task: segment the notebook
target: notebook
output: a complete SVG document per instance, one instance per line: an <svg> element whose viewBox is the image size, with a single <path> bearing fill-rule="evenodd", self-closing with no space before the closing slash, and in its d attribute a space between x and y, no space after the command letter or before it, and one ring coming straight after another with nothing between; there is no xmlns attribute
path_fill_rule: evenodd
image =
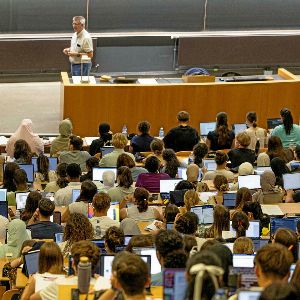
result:
<svg viewBox="0 0 300 300"><path fill-rule="evenodd" d="M114 172L115 176L116 179L117 172L117 168L104 168L96 167L98 168L93 168L92 173L93 182L94 181L103 181L103 173L106 171L110 171Z"/></svg>

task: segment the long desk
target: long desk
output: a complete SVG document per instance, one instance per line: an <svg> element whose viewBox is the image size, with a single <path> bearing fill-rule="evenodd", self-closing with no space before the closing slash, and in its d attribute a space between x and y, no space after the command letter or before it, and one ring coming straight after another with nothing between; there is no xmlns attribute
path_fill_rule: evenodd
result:
<svg viewBox="0 0 300 300"><path fill-rule="evenodd" d="M147 119L151 124L151 133L156 135L160 127L164 126L165 132L176 125L176 114L181 110L187 110L191 115L190 125L199 129L199 122L215 121L216 112L225 111L229 114L229 123L237 123L244 122L246 113L250 111L256 111L259 118L259 126L266 127L266 118L279 117L279 111L284 107L291 108L296 121L300 114L299 98L300 90L300 82L296 76L283 69L279 69L277 79L272 81L227 83L218 82L210 83L169 83L152 85L130 84L72 84L67 73L62 73L61 98L61 110L63 118L71 117L75 133L82 136L97 136L99 122L109 122L113 132L119 132L125 123L128 128L129 132L136 132L137 122Z"/></svg>

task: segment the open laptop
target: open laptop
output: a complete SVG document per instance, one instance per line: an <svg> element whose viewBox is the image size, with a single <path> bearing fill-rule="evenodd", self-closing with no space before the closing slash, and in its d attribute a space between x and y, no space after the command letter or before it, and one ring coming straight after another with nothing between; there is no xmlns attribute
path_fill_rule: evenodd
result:
<svg viewBox="0 0 300 300"><path fill-rule="evenodd" d="M27 178L27 182L29 183L33 183L34 181L34 168L33 164L18 164L20 168L21 169L22 169L26 172ZM3 163L3 170L5 170L6 166L6 162L4 165Z"/></svg>
<svg viewBox="0 0 300 300"><path fill-rule="evenodd" d="M201 122L200 125L200 135L203 136L207 136L210 131L214 131L216 127L216 122Z"/></svg>
<svg viewBox="0 0 300 300"><path fill-rule="evenodd" d="M8 218L8 205L7 201L0 201L0 215L1 215L6 218Z"/></svg>
<svg viewBox="0 0 300 300"><path fill-rule="evenodd" d="M255 253L261 248L265 245L268 244L269 240L270 239L253 239L252 242L253 242L254 250Z"/></svg>
<svg viewBox="0 0 300 300"><path fill-rule="evenodd" d="M254 262L255 254L247 255L249 254L233 254L233 267L236 268L244 267L249 268L254 268Z"/></svg>
<svg viewBox="0 0 300 300"><path fill-rule="evenodd" d="M238 133L244 132L247 128L247 127L245 123L236 123L232 125L232 130L234 131L235 135L240 134Z"/></svg>
<svg viewBox="0 0 300 300"><path fill-rule="evenodd" d="M300 173L293 173L291 174L284 174L283 177L283 181L284 189L287 190L291 190L300 189Z"/></svg>
<svg viewBox="0 0 300 300"><path fill-rule="evenodd" d="M104 146L106 147L102 147L100 148L102 155L102 157L106 155L107 154L111 153L114 149L114 147L112 146Z"/></svg>
<svg viewBox="0 0 300 300"><path fill-rule="evenodd" d="M257 290L239 290L238 293L238 300L259 300L262 292Z"/></svg>
<svg viewBox="0 0 300 300"><path fill-rule="evenodd" d="M81 190L82 189L73 189L72 192L72 200L71 198L72 202L75 202L78 198L80 194Z"/></svg>
<svg viewBox="0 0 300 300"><path fill-rule="evenodd" d="M6 202L7 200L7 189L0 189L0 202Z"/></svg>
<svg viewBox="0 0 300 300"><path fill-rule="evenodd" d="M281 118L268 118L267 121L267 129L273 129L277 126L282 124L282 122Z"/></svg>
<svg viewBox="0 0 300 300"><path fill-rule="evenodd" d="M215 161L216 160L210 160L204 159L203 162L204 166L206 167L208 171L215 171L217 167L217 165Z"/></svg>
<svg viewBox="0 0 300 300"><path fill-rule="evenodd" d="M260 175L248 175L244 176L238 176L238 187L240 188L245 187L249 189L257 189L261 188L260 177Z"/></svg>
<svg viewBox="0 0 300 300"><path fill-rule="evenodd" d="M57 157L48 157L49 163L49 170L53 170L55 171L57 169L58 159ZM31 161L34 167L34 172L38 172L37 163L37 157L32 157L32 161Z"/></svg>
<svg viewBox="0 0 300 300"><path fill-rule="evenodd" d="M213 215L214 210L214 206L212 205L205 205L201 206L195 206L191 207L191 212L193 212L198 216L199 220L199 224L203 224L205 225L212 224L214 220Z"/></svg>
<svg viewBox="0 0 300 300"><path fill-rule="evenodd" d="M229 192L223 193L223 205L228 208L234 208L236 205L236 200L237 192L235 191L231 191L233 192Z"/></svg>
<svg viewBox="0 0 300 300"><path fill-rule="evenodd" d="M160 193L170 193L170 191L174 191L176 186L182 179L162 179L164 180L160 180Z"/></svg>
<svg viewBox="0 0 300 300"><path fill-rule="evenodd" d="M161 266L158 260L156 253L156 249L153 247L134 247L133 250L133 252L139 255L144 256L150 256L151 258L151 275L156 274L161 272Z"/></svg>
<svg viewBox="0 0 300 300"><path fill-rule="evenodd" d="M25 209L25 207L27 199L29 192L17 192L15 193L16 203L16 208L17 210L21 210Z"/></svg>
<svg viewBox="0 0 300 300"><path fill-rule="evenodd" d="M271 234L275 234L276 230L280 228L288 228L295 232L296 232L297 223L300 218L298 217L279 218L275 217L271 217L270 222L270 232Z"/></svg>
<svg viewBox="0 0 300 300"><path fill-rule="evenodd" d="M259 239L260 237L260 221L256 220L251 220L253 221L249 221L249 227L247 231L246 229L246 237L255 239ZM235 232L235 231L232 227L232 221L230 221L230 230L231 232Z"/></svg>
<svg viewBox="0 0 300 300"><path fill-rule="evenodd" d="M163 299L178 300L184 300L187 286L186 274L185 269L164 269L163 272Z"/></svg>
<svg viewBox="0 0 300 300"><path fill-rule="evenodd" d="M120 220L120 215L119 202L111 202L109 210L107 212L107 216L111 218L111 219L119 222ZM89 203L88 206L88 218L92 218L94 215L94 209L92 203Z"/></svg>
<svg viewBox="0 0 300 300"><path fill-rule="evenodd" d="M94 181L103 181L103 173L106 171L110 171L114 172L115 176L116 179L117 172L117 168L105 168L95 167L97 168L93 168L92 173L93 182Z"/></svg>
<svg viewBox="0 0 300 300"><path fill-rule="evenodd" d="M34 274L38 272L38 266L40 251L38 250L30 252L24 254L25 268L25 275L28 276Z"/></svg>

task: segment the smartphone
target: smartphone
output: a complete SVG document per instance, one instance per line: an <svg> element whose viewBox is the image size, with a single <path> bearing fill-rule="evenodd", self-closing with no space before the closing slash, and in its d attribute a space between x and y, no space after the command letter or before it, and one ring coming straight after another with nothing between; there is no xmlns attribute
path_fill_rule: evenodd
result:
<svg viewBox="0 0 300 300"><path fill-rule="evenodd" d="M56 210L53 214L53 222L60 225L61 223L61 212L57 211Z"/></svg>

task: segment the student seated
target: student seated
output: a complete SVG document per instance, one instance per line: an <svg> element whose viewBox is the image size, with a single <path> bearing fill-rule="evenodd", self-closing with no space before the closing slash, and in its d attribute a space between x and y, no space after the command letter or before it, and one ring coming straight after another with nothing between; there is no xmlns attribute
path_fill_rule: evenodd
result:
<svg viewBox="0 0 300 300"><path fill-rule="evenodd" d="M161 139L155 138L154 138L150 145L150 149L153 154L150 155L156 156L159 159L162 164L163 162L163 160L162 153L164 149L164 143ZM144 159L143 161L144 163L146 159Z"/></svg>
<svg viewBox="0 0 300 300"><path fill-rule="evenodd" d="M26 141L22 139L20 139L16 141L14 145L14 152L13 156L15 160L16 163L21 164L31 164L32 153L30 147Z"/></svg>
<svg viewBox="0 0 300 300"><path fill-rule="evenodd" d="M154 137L149 134L150 130L150 123L147 121L143 121L138 123L138 130L140 134L133 137L131 141L131 145L133 149L133 152L134 154L138 152L145 152L150 151L150 145Z"/></svg>
<svg viewBox="0 0 300 300"><path fill-rule="evenodd" d="M253 254L254 252L254 247L253 243L251 239L246 237L239 237L234 241L233 248L233 254Z"/></svg>
<svg viewBox="0 0 300 300"><path fill-rule="evenodd" d="M251 190L245 187L239 188L236 194L236 203L234 208L232 212L232 214L236 211L242 211L245 203L249 201L252 201L252 197Z"/></svg>
<svg viewBox="0 0 300 300"><path fill-rule="evenodd" d="M98 153L101 153L101 148L105 146L111 146L112 134L110 130L110 125L106 123L101 123L99 126L99 138L95 140L93 140L89 148L89 152L92 157Z"/></svg>
<svg viewBox="0 0 300 300"><path fill-rule="evenodd" d="M197 165L200 168L204 167L203 166L203 160L207 154L208 152L208 147L205 143L201 142L197 144L193 147L193 155L194 161L193 163Z"/></svg>
<svg viewBox="0 0 300 300"><path fill-rule="evenodd" d="M300 167L298 167L298 163L299 165L300 163L300 145L296 145L294 152L294 159L288 163L287 162L287 167L291 170L289 171L298 172L300 171ZM297 166L293 166L293 164L296 164Z"/></svg>
<svg viewBox="0 0 300 300"><path fill-rule="evenodd" d="M123 231L118 227L114 226L112 226L106 230L104 237L105 243L105 249L108 254L113 254L117 252L117 248L115 247L122 246L120 247L124 246L124 244L125 240Z"/></svg>
<svg viewBox="0 0 300 300"><path fill-rule="evenodd" d="M20 219L26 223L30 220L38 208L39 202L42 198L42 194L36 191L33 191L29 193L26 200L25 209L21 212Z"/></svg>
<svg viewBox="0 0 300 300"><path fill-rule="evenodd" d="M152 248L154 247L154 236L151 234L139 234L141 235L136 235L132 236L127 246L126 247L126 251L131 252L133 252L133 248L139 247Z"/></svg>
<svg viewBox="0 0 300 300"><path fill-rule="evenodd" d="M66 173L67 168L67 164L65 163L59 163L57 166L56 172L57 180L52 182L49 182L46 186L44 190L44 192L51 192L55 193L60 189L65 188L69 183L69 181L67 179L67 171Z"/></svg>
<svg viewBox="0 0 300 300"><path fill-rule="evenodd" d="M65 163L70 164L75 163L79 164L82 172L86 172L87 171L86 166L86 161L91 157L89 153L86 151L82 151L83 141L80 137L73 135L71 137L70 135L69 150L67 151L62 151L59 157L59 162L61 163Z"/></svg>
<svg viewBox="0 0 300 300"><path fill-rule="evenodd" d="M108 171L104 171L103 174L102 178L103 180L103 187L100 189L103 191L107 192L107 191L115 186L116 177L114 172L110 170L106 170Z"/></svg>
<svg viewBox="0 0 300 300"><path fill-rule="evenodd" d="M88 258L92 268L92 273L98 263L100 254L99 249L96 245L89 241L82 240L73 244L71 250L71 254L73 258L73 262L72 266L75 272L75 276L72 276L64 278L59 278L55 280L52 284L36 293L31 296L30 299L37 300L49 300L58 299L58 286L63 284L66 285L77 285L78 281L77 273L78 275L78 266L81 257L86 257ZM101 289L105 289L110 287L110 281L102 277L97 279L102 282ZM94 285L97 281L92 277L90 283Z"/></svg>
<svg viewBox="0 0 300 300"><path fill-rule="evenodd" d="M288 168L283 160L277 157L271 160L271 168L276 178L275 185L279 186L279 187L283 188L283 175L286 174L290 173L289 169Z"/></svg>
<svg viewBox="0 0 300 300"><path fill-rule="evenodd" d="M179 209L176 205L172 204L167 204L167 205L163 211L162 218L163 219L162 222L156 222L155 224L157 228L162 229L166 229L167 223L174 223L176 216L180 213Z"/></svg>
<svg viewBox="0 0 300 300"><path fill-rule="evenodd" d="M48 157L42 154L40 154L37 159L37 171L35 174L35 182L42 183L46 183L54 181L58 180L57 179L56 172L53 170L49 170L49 161Z"/></svg>
<svg viewBox="0 0 300 300"><path fill-rule="evenodd" d="M49 199L43 198L39 201L38 208L29 221L28 220L27 229L30 229L32 238L43 239L54 239L56 233L62 233L64 228L60 225L52 222L51 223L50 218L53 214L55 207L54 203Z"/></svg>
<svg viewBox="0 0 300 300"><path fill-rule="evenodd" d="M236 237L245 237L246 235L246 231L248 230L250 223L249 225L249 220L247 216L244 212L238 211L233 215L232 220L232 227L236 232Z"/></svg>
<svg viewBox="0 0 300 300"><path fill-rule="evenodd" d="M127 138L124 134L120 133L117 133L113 135L112 140L112 145L114 146L114 150L110 153L107 154L103 156L99 163L100 168L101 167L116 167L117 163L117 160L120 154L125 153L124 148L126 147L128 142ZM133 160L135 160L134 155L130 153L126 153L127 155L131 156Z"/></svg>
<svg viewBox="0 0 300 300"><path fill-rule="evenodd" d="M93 168L99 166L99 159L95 157L91 157L86 160L86 167L87 173L83 175L80 176L80 181L82 182L86 180L93 180Z"/></svg>
<svg viewBox="0 0 300 300"><path fill-rule="evenodd" d="M162 156L164 160L163 165L162 172L167 174L171 177L169 178L176 178L178 173L178 168L180 165L179 161L176 156L176 153L171 149L165 149L162 154Z"/></svg>
<svg viewBox="0 0 300 300"><path fill-rule="evenodd" d="M111 201L111 199L108 194L104 193L105 192L101 192L94 195L92 205L93 203L94 213L93 217L89 219L93 227L94 231L94 238L97 239L102 239L104 236L107 229L113 226L117 227L121 226L119 222L111 219L111 218L107 216L107 213L110 207Z"/></svg>
<svg viewBox="0 0 300 300"><path fill-rule="evenodd" d="M14 177L15 170L20 169L20 168L18 164L14 162L7 162L3 174L3 184L0 188L7 189L7 192L15 192L17 189L13 179Z"/></svg>
<svg viewBox="0 0 300 300"><path fill-rule="evenodd" d="M189 212L190 211L192 206L194 206L205 205L203 204L205 203L200 200L198 192L197 192L194 190L187 190L184 195L184 207L181 207L180 209L181 213Z"/></svg>
<svg viewBox="0 0 300 300"><path fill-rule="evenodd" d="M61 151L68 151L69 147L69 139L72 134L73 127L70 119L65 119L60 122L59 127L59 134L51 143L50 152L50 156L59 156Z"/></svg>
<svg viewBox="0 0 300 300"><path fill-rule="evenodd" d="M16 186L16 192L29 192L27 181L28 181L26 172L22 169L16 169L14 173L13 179ZM16 204L15 192L10 192L8 193L7 194L7 198L8 206L15 206Z"/></svg>
<svg viewBox="0 0 300 300"><path fill-rule="evenodd" d="M217 192L217 194L213 196L210 196L208 200L208 204L223 204L223 193L229 191L229 187L227 178L225 176L221 175L216 175L213 181L214 186ZM201 200L201 197L200 198Z"/></svg>

